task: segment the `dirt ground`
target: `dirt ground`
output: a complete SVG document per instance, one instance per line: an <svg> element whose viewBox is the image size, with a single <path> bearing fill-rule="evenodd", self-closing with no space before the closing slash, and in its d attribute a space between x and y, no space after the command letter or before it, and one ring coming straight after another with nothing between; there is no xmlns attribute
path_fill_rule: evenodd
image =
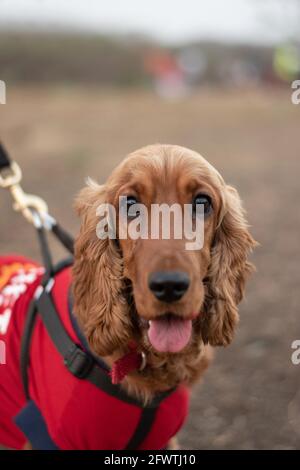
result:
<svg viewBox="0 0 300 470"><path fill-rule="evenodd" d="M24 169L24 188L45 197L53 214L76 234L78 222L72 208L73 195L82 187L85 177L89 175L102 181L126 153L143 145L157 142L181 144L197 150L218 168L228 182L238 187L248 212L253 234L261 245L252 256L258 270L248 286L247 297L240 308L241 320L235 340L229 348L217 350L215 360L202 382L194 391L190 416L181 437L182 447L192 449L300 449L300 367L291 363L291 341L300 338L299 314L300 296L299 276L300 272L299 240L300 216L298 205L300 197L299 173L300 167L300 106L291 105L290 93L271 89L244 91L204 90L180 102L165 102L149 92L139 91L119 92L108 90L60 87L56 88L15 88L7 90L7 105L0 107L0 137ZM0 191L0 252L16 251L39 258L34 232L19 216L12 212L8 195ZM54 245L57 257L63 253Z"/></svg>

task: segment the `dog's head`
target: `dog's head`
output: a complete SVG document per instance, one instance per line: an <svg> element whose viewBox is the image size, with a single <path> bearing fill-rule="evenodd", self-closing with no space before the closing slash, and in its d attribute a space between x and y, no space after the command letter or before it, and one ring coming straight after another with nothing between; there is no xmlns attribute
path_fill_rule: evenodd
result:
<svg viewBox="0 0 300 470"><path fill-rule="evenodd" d="M139 150L129 155L115 170L104 185L91 184L80 193L76 203L77 209L83 220L76 244L74 279L75 311L92 348L98 355L107 356L118 350L123 350L133 338L147 350L160 354L184 354L196 344L226 345L231 342L238 319L237 305L243 297L245 281L252 268L247 259L250 250L254 247L255 243L248 231L240 199L236 190L226 184L220 175L205 159L195 152L181 147L168 145L152 145ZM175 235L176 227L171 226L169 239L165 239L161 230L153 238L153 204L171 207L189 205L190 211L184 212L178 227L183 228L185 218L190 216L190 227L195 228L197 216L197 206L201 206L204 229L204 241L201 249L187 249L188 238L182 229L182 236ZM97 210L102 203L109 203L115 208L116 220L116 239L106 238L100 239L96 232L99 221ZM136 204L142 204L145 209L143 214L135 212ZM146 227L139 228L136 220L146 222ZM131 234L143 231L143 236L137 237Z"/></svg>

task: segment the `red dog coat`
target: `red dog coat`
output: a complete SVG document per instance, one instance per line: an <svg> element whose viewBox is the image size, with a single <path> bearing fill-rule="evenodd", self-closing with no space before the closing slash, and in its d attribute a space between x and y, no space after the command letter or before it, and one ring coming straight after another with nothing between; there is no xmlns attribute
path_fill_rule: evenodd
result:
<svg viewBox="0 0 300 470"><path fill-rule="evenodd" d="M43 268L33 262L22 257L0 257L0 443L10 448L21 449L29 439L35 449L52 449L91 450L95 449L116 450L125 449L136 430L143 410L142 406L124 401L115 392L112 396L86 380L81 380L72 375L66 368L60 355L48 334L40 318L37 319L30 347L29 387L31 402L26 402L20 371L20 351L21 339L29 304L42 278ZM188 390L181 386L161 401L156 413L153 424L139 448L147 450L162 449L181 427L187 415L188 409ZM80 344L70 313L68 302L68 294L71 281L71 268L65 268L56 275L52 294L55 305L65 329L75 343Z"/></svg>

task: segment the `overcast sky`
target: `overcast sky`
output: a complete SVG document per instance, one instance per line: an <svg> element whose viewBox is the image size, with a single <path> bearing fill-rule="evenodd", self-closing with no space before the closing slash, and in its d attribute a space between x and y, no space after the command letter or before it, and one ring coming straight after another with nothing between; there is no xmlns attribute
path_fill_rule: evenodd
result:
<svg viewBox="0 0 300 470"><path fill-rule="evenodd" d="M234 40L246 42L276 42L284 36L288 36L295 26L295 10L292 5L295 0L102 0L0 0L0 29L15 24L37 28L50 27L76 27L87 31L124 33L129 32L143 33L167 42L176 42L200 38Z"/></svg>

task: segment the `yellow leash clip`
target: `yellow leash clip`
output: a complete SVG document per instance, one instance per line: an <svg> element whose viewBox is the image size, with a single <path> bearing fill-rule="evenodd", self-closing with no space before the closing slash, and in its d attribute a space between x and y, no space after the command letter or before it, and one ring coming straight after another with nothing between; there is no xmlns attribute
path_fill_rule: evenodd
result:
<svg viewBox="0 0 300 470"><path fill-rule="evenodd" d="M7 189L10 191L14 201L13 207L16 212L21 212L26 219L30 223L35 224L34 214L38 213L38 214L42 220L44 215L48 214L48 207L44 200L37 196L28 194L25 193L20 185L22 178L22 173L21 169L17 163L13 161L10 165L9 172L7 176L3 176L0 171L0 185L3 189Z"/></svg>

